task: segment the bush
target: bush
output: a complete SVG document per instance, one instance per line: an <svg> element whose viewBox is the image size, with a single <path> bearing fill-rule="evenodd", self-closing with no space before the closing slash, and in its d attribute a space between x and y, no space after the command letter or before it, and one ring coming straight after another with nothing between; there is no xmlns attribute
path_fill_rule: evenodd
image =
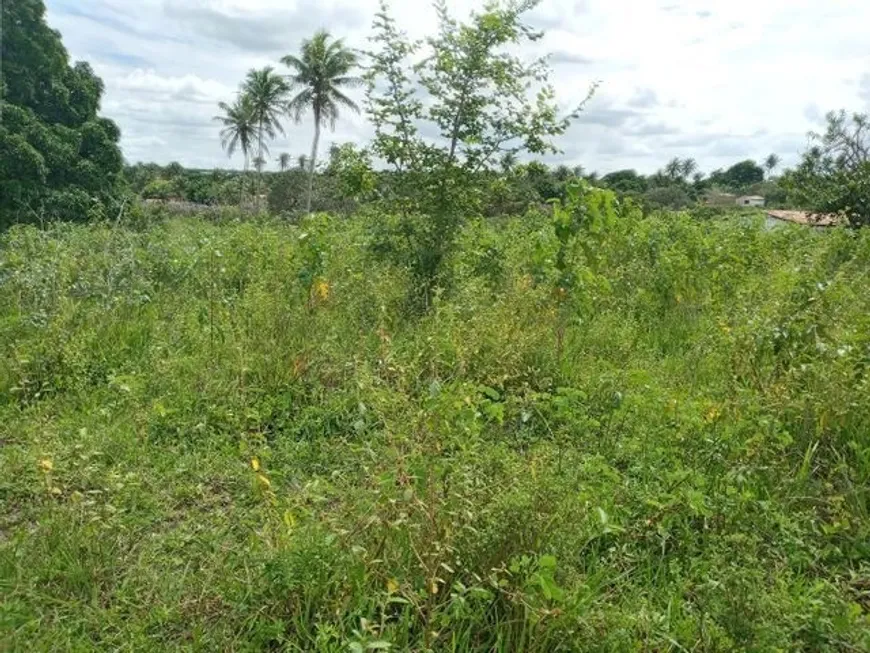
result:
<svg viewBox="0 0 870 653"><path fill-rule="evenodd" d="M692 205L693 201L685 190L677 185L655 188L644 193L641 197L641 202L647 210L680 210Z"/></svg>
<svg viewBox="0 0 870 653"><path fill-rule="evenodd" d="M270 212L296 218L305 214L308 184L308 174L301 170L291 170L275 175L269 186L267 200ZM347 215L353 212L357 203L350 197L346 195L339 179L333 175L318 173L315 178L312 199L312 212L327 212Z"/></svg>

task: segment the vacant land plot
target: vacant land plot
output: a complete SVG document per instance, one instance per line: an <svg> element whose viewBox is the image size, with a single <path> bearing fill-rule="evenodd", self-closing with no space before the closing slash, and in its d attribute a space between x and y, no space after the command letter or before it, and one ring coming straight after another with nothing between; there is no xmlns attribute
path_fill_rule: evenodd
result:
<svg viewBox="0 0 870 653"><path fill-rule="evenodd" d="M426 313L407 309L408 278L375 255L369 221L314 218L296 227L275 222L218 224L179 218L138 230L95 225L13 229L0 237L0 626L11 650L527 650L867 650L870 646L870 497L870 233L763 228L762 222L700 222L672 214L619 224L597 244L593 265L574 268L577 283L567 298L553 291L555 236L545 216L467 225L451 264L453 283Z"/></svg>

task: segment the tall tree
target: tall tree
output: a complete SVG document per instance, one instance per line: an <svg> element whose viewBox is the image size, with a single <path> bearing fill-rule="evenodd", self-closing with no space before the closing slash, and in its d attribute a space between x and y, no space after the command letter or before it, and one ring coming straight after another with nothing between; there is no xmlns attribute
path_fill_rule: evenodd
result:
<svg viewBox="0 0 870 653"><path fill-rule="evenodd" d="M682 179L687 179L691 177L698 169L698 165L696 160L692 158L688 158L681 161L680 174Z"/></svg>
<svg viewBox="0 0 870 653"><path fill-rule="evenodd" d="M291 155L288 153L281 153L277 159L279 166L280 172L285 172L290 166Z"/></svg>
<svg viewBox="0 0 870 653"><path fill-rule="evenodd" d="M667 163L664 169L666 176L673 181L680 179L683 169L683 163L680 159L675 157Z"/></svg>
<svg viewBox="0 0 870 653"><path fill-rule="evenodd" d="M838 112L829 112L826 116L827 126L824 134L810 132L810 139L820 150L822 157L831 159L834 164L842 168L854 168L870 161L870 114L853 113L850 117L844 109Z"/></svg>
<svg viewBox="0 0 870 653"><path fill-rule="evenodd" d="M1 50L2 73L0 83L0 227L7 222L50 219L81 220L104 215L118 197L123 168L123 161L119 145L120 131L113 121L97 116L104 85L86 62L71 64L58 32L46 25L44 0L13 0L0 2Z"/></svg>
<svg viewBox="0 0 870 653"><path fill-rule="evenodd" d="M303 41L299 56L287 55L280 60L291 69L290 84L297 94L288 103L288 110L296 121L300 122L303 115L310 110L313 115L315 129L309 165L309 182L306 212L311 213L311 208L316 161L321 128L328 124L333 131L339 116L339 108L343 107L358 113L359 109L356 103L343 92L343 88L360 86L363 80L350 74L358 65L358 56L346 47L342 39L333 39L327 31L320 30L310 39Z"/></svg>
<svg viewBox="0 0 870 653"><path fill-rule="evenodd" d="M268 147L265 142L265 138L274 139L278 133L284 133L280 120L285 110L289 89L288 85L284 79L274 71L272 67L267 67L262 69L249 71L242 89L243 94L249 98L254 120L257 126L257 158L262 159L263 163L258 170L258 179L259 185L257 202L259 206L259 196L262 191L262 169L265 164L265 156L268 152Z"/></svg>
<svg viewBox="0 0 870 653"><path fill-rule="evenodd" d="M213 119L222 123L222 129L220 134L222 146L231 158L238 149L242 152L244 159L244 174L247 175L251 151L257 136L257 124L251 99L248 95L241 95L232 106L222 101L219 106L223 113ZM242 200L244 183L240 183L240 204Z"/></svg>
<svg viewBox="0 0 870 653"><path fill-rule="evenodd" d="M851 226L870 226L870 114L855 114L849 117L845 111L827 113L827 127L824 134L810 133L811 146L805 153L796 169L783 174L782 184L788 191L791 201L820 215L835 214L845 218Z"/></svg>

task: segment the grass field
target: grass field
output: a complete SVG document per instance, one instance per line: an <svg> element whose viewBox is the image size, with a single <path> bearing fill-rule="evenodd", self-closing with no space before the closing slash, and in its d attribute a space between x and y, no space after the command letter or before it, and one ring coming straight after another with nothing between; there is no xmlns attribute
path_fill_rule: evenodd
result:
<svg viewBox="0 0 870 653"><path fill-rule="evenodd" d="M619 223L597 247L597 265L576 270L580 283L567 299L553 293L555 237L545 216L468 224L453 264L455 286L422 315L406 311L409 278L371 253L369 220L314 218L295 226L268 220L220 224L176 217L143 229L91 225L12 229L0 237L0 636L3 650L591 651L870 650L870 232L763 229L760 218L698 222L683 214Z"/></svg>

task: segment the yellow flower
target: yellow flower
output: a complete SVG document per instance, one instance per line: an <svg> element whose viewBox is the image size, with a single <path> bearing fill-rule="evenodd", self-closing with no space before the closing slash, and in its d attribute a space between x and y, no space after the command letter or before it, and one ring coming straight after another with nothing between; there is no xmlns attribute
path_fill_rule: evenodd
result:
<svg viewBox="0 0 870 653"><path fill-rule="evenodd" d="M251 459L251 466L254 472L259 472L261 467L258 458L255 457Z"/></svg>
<svg viewBox="0 0 870 653"><path fill-rule="evenodd" d="M53 471L53 462L49 459L46 458L39 461L39 467L46 473Z"/></svg>
<svg viewBox="0 0 870 653"><path fill-rule="evenodd" d="M716 406L711 406L706 413L705 418L708 423L712 423L714 421L719 417L721 413L720 409Z"/></svg>
<svg viewBox="0 0 870 653"><path fill-rule="evenodd" d="M259 472L256 476L257 480L263 487L267 488L271 487L271 483L269 479L264 475Z"/></svg>
<svg viewBox="0 0 870 653"><path fill-rule="evenodd" d="M388 579L386 584L387 590L389 594L394 594L399 590L399 586L398 582L394 579Z"/></svg>
<svg viewBox="0 0 870 653"><path fill-rule="evenodd" d="M326 280L322 278L318 278L315 282L313 286L314 295L323 302L328 299L330 292L330 285Z"/></svg>

